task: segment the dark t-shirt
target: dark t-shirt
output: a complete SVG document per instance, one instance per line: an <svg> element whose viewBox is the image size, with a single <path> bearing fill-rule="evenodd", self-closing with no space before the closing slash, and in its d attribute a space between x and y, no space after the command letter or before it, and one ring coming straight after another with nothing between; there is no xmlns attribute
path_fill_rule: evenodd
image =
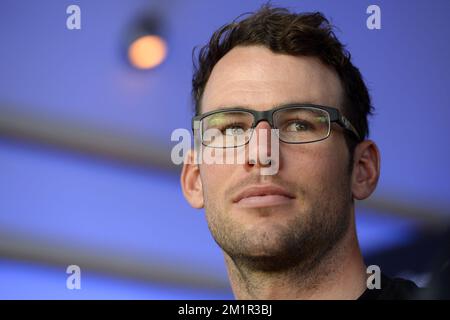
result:
<svg viewBox="0 0 450 320"><path fill-rule="evenodd" d="M392 279L383 274L381 276L381 289L366 289L362 295L357 300L401 300L418 299L422 290L425 290L420 288L413 282L409 280L398 278L394 278Z"/></svg>

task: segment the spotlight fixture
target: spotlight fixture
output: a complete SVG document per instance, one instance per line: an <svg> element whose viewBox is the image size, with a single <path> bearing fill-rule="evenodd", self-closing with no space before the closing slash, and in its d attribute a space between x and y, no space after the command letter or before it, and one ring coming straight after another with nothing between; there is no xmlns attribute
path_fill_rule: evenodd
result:
<svg viewBox="0 0 450 320"><path fill-rule="evenodd" d="M161 28L160 17L154 14L152 15L147 15L137 19L130 31L127 43L127 57L130 65L138 69L145 70L154 68L162 63L166 58L168 50L166 41L162 35Z"/></svg>

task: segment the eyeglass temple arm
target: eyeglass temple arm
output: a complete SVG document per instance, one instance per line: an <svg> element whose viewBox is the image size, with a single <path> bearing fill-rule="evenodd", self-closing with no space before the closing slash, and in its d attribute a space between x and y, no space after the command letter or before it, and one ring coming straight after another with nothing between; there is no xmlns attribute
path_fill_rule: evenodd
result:
<svg viewBox="0 0 450 320"><path fill-rule="evenodd" d="M338 118L338 122L341 126L350 131L356 136L359 141L361 141L361 137L360 136L355 128L345 116L341 115L339 119Z"/></svg>

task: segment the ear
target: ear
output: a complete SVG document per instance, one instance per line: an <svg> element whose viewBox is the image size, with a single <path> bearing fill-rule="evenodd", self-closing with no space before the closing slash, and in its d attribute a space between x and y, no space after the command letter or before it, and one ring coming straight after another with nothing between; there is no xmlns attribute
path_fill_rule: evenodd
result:
<svg viewBox="0 0 450 320"><path fill-rule="evenodd" d="M380 173L380 154L378 148L374 142L370 140L365 140L356 146L354 153L352 177L352 193L354 198L358 200L362 200L370 196L376 188Z"/></svg>
<svg viewBox="0 0 450 320"><path fill-rule="evenodd" d="M180 180L184 196L191 206L198 209L203 208L204 204L202 183L200 175L200 171L199 166L195 161L195 153L192 149L186 155L181 174Z"/></svg>

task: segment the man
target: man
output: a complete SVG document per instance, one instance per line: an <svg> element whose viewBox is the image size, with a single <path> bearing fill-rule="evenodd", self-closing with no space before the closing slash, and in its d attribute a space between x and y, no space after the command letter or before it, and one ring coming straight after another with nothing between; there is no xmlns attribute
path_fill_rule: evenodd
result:
<svg viewBox="0 0 450 320"><path fill-rule="evenodd" d="M194 129L201 148L189 154L182 171L181 182L184 195L193 208L204 208L209 228L215 240L223 251L233 292L237 299L346 299L369 298L406 298L417 288L411 281L393 280L383 276L380 290L367 288L367 272L358 243L355 225L354 199L366 199L375 190L380 172L380 154L375 142L367 140L368 130L367 116L373 112L369 95L358 69L352 65L349 54L335 36L329 23L321 13L299 14L265 5L257 12L243 19L224 26L214 33L209 43L199 53L198 64L193 77L193 95L196 111ZM245 153L245 163L198 163L199 152L208 149L231 149ZM252 148L261 149L265 142L265 155L272 161L263 161L259 151L256 158L248 156ZM279 139L278 157L270 158L272 148L269 142L274 135ZM277 161L276 174L261 174L262 170L272 164ZM205 134L208 130L215 130L212 138Z"/></svg>

